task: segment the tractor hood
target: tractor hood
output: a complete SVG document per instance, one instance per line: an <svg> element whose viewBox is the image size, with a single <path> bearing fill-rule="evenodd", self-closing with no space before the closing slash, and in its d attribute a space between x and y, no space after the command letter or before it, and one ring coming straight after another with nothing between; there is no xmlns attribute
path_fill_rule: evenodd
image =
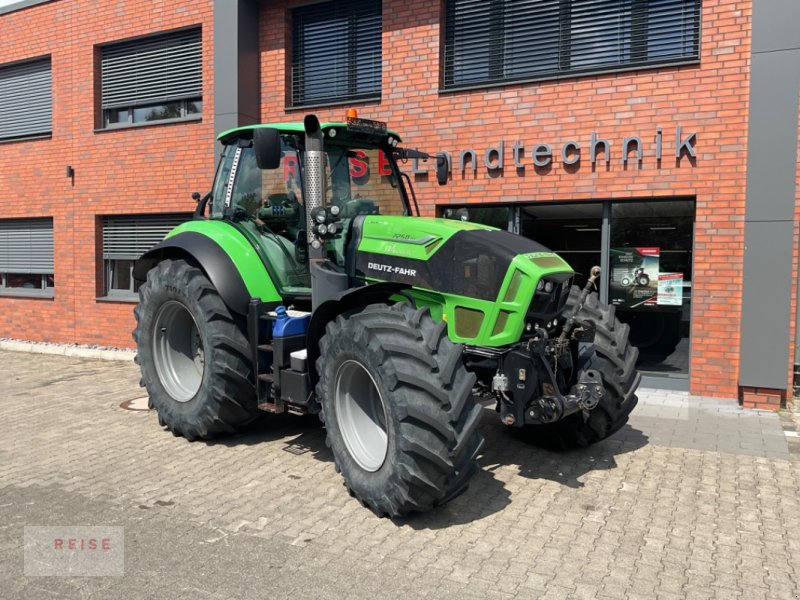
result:
<svg viewBox="0 0 800 600"><path fill-rule="evenodd" d="M529 239L491 227L468 222L437 218L386 216L375 215L358 219L354 226L352 243L357 245L352 275L366 279L388 281L408 284L414 287L488 301L496 301L512 263L518 269L537 279L544 274L556 272L572 274L572 270L565 261L545 247Z"/></svg>

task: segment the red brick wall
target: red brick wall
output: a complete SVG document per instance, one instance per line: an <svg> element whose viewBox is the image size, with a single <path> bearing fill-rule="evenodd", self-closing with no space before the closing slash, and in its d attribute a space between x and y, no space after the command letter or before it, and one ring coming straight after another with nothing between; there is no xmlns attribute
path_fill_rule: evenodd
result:
<svg viewBox="0 0 800 600"><path fill-rule="evenodd" d="M0 16L0 64L50 54L52 62L53 96L53 139L0 143L0 196L3 200L2 217L53 216L55 252L55 296L53 300L0 297L0 336L32 340L132 346L133 303L97 301L103 280L98 281L99 227L102 215L190 211L195 207L190 192L208 190L213 173L213 53L212 2L140 0L133 2L114 2L110 0L60 0ZM204 56L203 121L183 124L159 125L124 130L95 132L98 116L95 88L98 81L94 45L201 24ZM67 164L75 168L74 188L64 174Z"/></svg>
<svg viewBox="0 0 800 600"><path fill-rule="evenodd" d="M558 82L540 82L462 92L440 93L440 3L423 0L383 0L383 72L382 101L360 105L360 116L385 120L402 135L407 146L430 150L477 149L482 164L484 150L506 139L506 168L503 177L491 178L479 167L477 177L456 175L452 184L440 189L432 179L417 178L416 187L425 212L432 213L435 205L451 202L560 201L695 196L697 204L693 292L691 383L692 393L736 398L738 374L745 192L751 8L750 1L704 0L700 65L575 78ZM266 5L262 17L262 115L265 120L297 120L305 111L287 111L286 69L287 13L293 2ZM685 133L698 132L696 165L685 159L678 166L674 158L674 131L679 124ZM588 160L588 143L592 131L612 140L614 156L607 169L600 161L595 171ZM641 134L645 147L641 170L631 160L626 170L621 163L621 138ZM536 173L530 161L530 148L540 142L553 145L555 162L548 172ZM581 167L573 173L564 169L559 157L561 144L574 138L582 145ZM508 145L518 138L528 147L524 177L515 173ZM653 139L657 127L663 128L665 144L662 165L655 164ZM337 107L314 110L324 119L342 120L345 108Z"/></svg>

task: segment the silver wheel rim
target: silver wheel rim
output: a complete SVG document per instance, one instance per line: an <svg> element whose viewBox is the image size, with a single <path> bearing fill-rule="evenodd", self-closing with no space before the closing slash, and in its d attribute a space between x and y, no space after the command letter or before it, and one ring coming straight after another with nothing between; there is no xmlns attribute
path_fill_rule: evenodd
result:
<svg viewBox="0 0 800 600"><path fill-rule="evenodd" d="M350 454L360 467L369 472L374 472L380 469L384 462L388 451L388 436L386 422L386 408L381 394L373 377L363 365L353 360L347 360L341 364L336 374L334 400L337 421L345 443Z"/></svg>
<svg viewBox="0 0 800 600"><path fill-rule="evenodd" d="M186 402L192 399L200 388L204 370L204 351L198 328L194 318L186 306L176 301L168 301L160 307L155 320L153 350L155 367L161 383L169 395L178 402Z"/></svg>

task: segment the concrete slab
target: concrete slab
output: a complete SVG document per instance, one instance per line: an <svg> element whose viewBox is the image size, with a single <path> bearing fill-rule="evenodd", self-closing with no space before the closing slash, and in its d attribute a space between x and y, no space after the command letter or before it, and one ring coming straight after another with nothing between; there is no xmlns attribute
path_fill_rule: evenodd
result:
<svg viewBox="0 0 800 600"><path fill-rule="evenodd" d="M740 408L734 398L730 400L693 396L686 392L668 391L642 387L638 392L639 404L630 419L630 424L650 436L651 443L678 448L686 448L740 454L789 459L791 455L779 414L773 412Z"/></svg>

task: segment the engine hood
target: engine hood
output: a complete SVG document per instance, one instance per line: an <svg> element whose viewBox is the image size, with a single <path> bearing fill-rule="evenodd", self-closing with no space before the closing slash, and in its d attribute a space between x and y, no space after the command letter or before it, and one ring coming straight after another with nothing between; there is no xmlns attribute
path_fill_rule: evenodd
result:
<svg viewBox="0 0 800 600"><path fill-rule="evenodd" d="M483 300L496 301L511 264L536 279L551 272L572 273L567 263L544 246L526 238L491 227L468 222L437 218L384 216L375 215L365 217L355 223L352 242L358 248L350 270L354 276L366 279L399 282L418 288Z"/></svg>

